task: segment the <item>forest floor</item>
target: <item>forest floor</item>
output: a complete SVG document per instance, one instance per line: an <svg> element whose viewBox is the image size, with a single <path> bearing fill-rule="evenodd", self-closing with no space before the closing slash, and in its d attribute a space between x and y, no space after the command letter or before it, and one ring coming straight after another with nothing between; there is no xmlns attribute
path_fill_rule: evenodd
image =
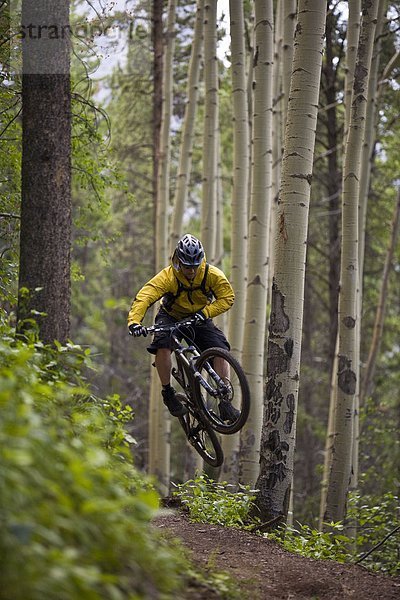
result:
<svg viewBox="0 0 400 600"><path fill-rule="evenodd" d="M255 600L340 600L344 599L363 600L400 600L400 577L390 577L373 574L360 565L341 564L336 562L310 559L287 552L277 544L259 535L243 530L201 523L191 523L187 514L180 509L163 509L153 522L167 538L178 538L188 550L193 564L199 566L204 573L217 571L227 573L233 581L237 593L215 593L209 586L190 581L179 600L213 600L233 597Z"/></svg>

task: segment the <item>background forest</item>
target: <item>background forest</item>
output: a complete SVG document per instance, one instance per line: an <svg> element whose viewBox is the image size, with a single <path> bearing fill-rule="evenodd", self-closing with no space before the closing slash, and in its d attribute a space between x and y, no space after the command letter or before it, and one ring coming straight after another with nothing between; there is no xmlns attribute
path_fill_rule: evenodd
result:
<svg viewBox="0 0 400 600"><path fill-rule="evenodd" d="M295 1L247 2L230 4L230 35L227 30L229 15L217 11L217 2L174 2L127 0L123 6L102 2L96 4L75 0L70 3L71 31L75 32L71 64L72 138L72 200L70 349L79 346L79 386L89 386L91 397L109 398L102 409L114 415L121 410L136 470L157 475L160 493L167 494L169 481L179 484L193 477L200 465L184 447L174 422L159 433L162 443L156 456L149 445L155 423L149 423L152 371L145 340L128 339L126 317L135 292L167 262L176 239L185 231L202 238L208 259L223 267L237 291L237 304L221 323L250 381L253 409L247 428L224 448L227 459L221 473L205 470L214 479L257 486L260 440L267 474L277 463L265 440L272 377L274 316L278 309L271 279L289 281L279 243L283 207L289 199L285 145L289 145L287 124L294 109L295 86L290 87L293 55L299 60L294 33L300 14ZM346 192L346 162L354 151L349 145L348 131L364 127L356 203L359 260L356 340L359 375L351 400L352 414L358 415L347 452L351 478L344 493L356 515L357 506L375 510L388 533L395 526L399 511L400 463L400 248L396 240L399 216L399 48L399 3L377 0L367 82L364 117L350 116L353 84L360 72L355 69L362 2L320 1L325 33L318 77L314 143L309 141L313 175L307 184L308 225L303 228L306 252L304 287L292 287L293 320L302 322L295 397L297 428L293 441L293 476L290 508L276 500L289 519L316 527L326 514L320 491L328 494L328 521L343 521L347 510L329 513L329 499L334 485L326 461L337 438L332 412L336 375L337 338L340 327L341 260L354 191ZM0 91L0 254L0 301L4 337L12 338L17 319L20 252L23 78L3 54ZM103 55L113 56L118 47L121 52L105 74ZM249 452L257 457L255 468L245 462ZM1 21L4 32L8 25L3 1ZM268 32L254 26L261 21L271 23ZM252 284L258 276L262 284L252 295ZM261 374L258 370L252 352L261 357ZM257 157L265 154L268 160L257 167ZM171 431L171 449L165 450ZM347 533L351 536L352 518Z"/></svg>

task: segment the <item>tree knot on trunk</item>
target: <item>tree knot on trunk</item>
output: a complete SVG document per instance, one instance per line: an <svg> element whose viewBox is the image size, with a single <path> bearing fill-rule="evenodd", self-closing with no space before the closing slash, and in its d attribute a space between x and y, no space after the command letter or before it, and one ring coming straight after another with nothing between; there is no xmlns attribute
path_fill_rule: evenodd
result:
<svg viewBox="0 0 400 600"><path fill-rule="evenodd" d="M355 327L356 321L353 317L349 316L345 317L344 317L342 321L346 328L351 329L352 329Z"/></svg>
<svg viewBox="0 0 400 600"><path fill-rule="evenodd" d="M351 368L351 360L343 355L339 355L338 372L338 386L345 394L350 395L354 395L356 390L356 384L357 380L355 372Z"/></svg>

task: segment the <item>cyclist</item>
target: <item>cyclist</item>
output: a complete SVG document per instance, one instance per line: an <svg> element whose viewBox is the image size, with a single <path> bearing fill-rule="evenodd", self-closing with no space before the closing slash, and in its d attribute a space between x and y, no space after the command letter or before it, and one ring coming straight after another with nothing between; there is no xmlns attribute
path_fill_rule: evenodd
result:
<svg viewBox="0 0 400 600"><path fill-rule="evenodd" d="M190 316L195 316L194 333L194 342L200 351L214 346L230 350L230 346L223 332L213 323L212 318L227 311L234 303L234 293L231 285L224 273L215 266L207 263L202 243L191 234L185 234L179 241L173 254L170 265L159 272L138 291L129 311L128 320L129 333L134 336L147 335L147 329L141 324L147 310L156 302L161 299L161 305L155 320L156 324L170 324ZM162 394L163 400L172 416L183 416L188 410L179 400L170 382L172 364L171 355L171 341L168 332L159 332L154 337L153 341L146 350L155 355L155 364L162 386ZM220 415L223 420L236 420L238 412L229 402L223 401L220 406ZM225 360L218 358L214 366L219 375L224 378L229 378L229 367Z"/></svg>

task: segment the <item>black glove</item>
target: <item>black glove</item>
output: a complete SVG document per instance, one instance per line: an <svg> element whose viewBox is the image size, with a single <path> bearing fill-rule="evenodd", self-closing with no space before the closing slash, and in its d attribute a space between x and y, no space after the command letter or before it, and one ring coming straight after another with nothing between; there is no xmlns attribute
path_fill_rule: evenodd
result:
<svg viewBox="0 0 400 600"><path fill-rule="evenodd" d="M129 334L135 337L138 337L142 335L145 337L148 335L147 328L139 324L132 324L130 325L129 326Z"/></svg>
<svg viewBox="0 0 400 600"><path fill-rule="evenodd" d="M195 325L199 325L203 323L207 320L207 318L202 311L199 311L194 314L195 321Z"/></svg>

